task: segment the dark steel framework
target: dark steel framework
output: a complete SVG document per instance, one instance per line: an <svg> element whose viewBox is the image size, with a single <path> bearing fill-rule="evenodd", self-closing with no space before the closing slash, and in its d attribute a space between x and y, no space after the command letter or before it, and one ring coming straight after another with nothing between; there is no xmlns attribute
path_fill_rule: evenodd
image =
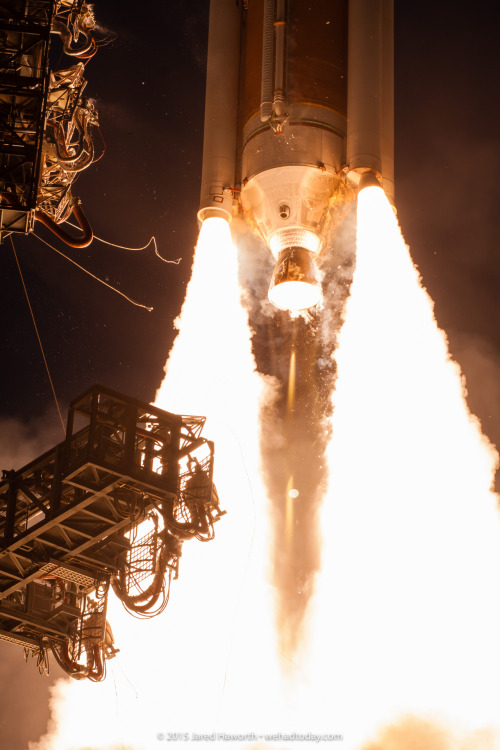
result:
<svg viewBox="0 0 500 750"><path fill-rule="evenodd" d="M221 515L213 482L213 444L200 436L205 418L175 415L96 385L70 404L66 440L19 471L4 471L4 479L0 484L0 638L23 646L37 658L41 672L46 668L47 650L51 648L61 666L73 676L102 679L104 659L114 654L113 641L106 619L106 599L110 583L127 608L146 617L161 598L166 605L165 580L177 575L182 542L194 536L204 540L213 538L213 524ZM137 529L145 521L146 534L137 540Z"/></svg>
<svg viewBox="0 0 500 750"><path fill-rule="evenodd" d="M86 86L85 65L101 45L107 44L113 35L100 36L91 5L84 0L6 0L0 4L0 241L11 232L32 232L35 219L40 221L62 240L73 247L85 247L92 241L91 228L83 214L79 199L72 195L72 185L79 173L90 166L95 160L94 132L98 125L98 115L92 101L84 96ZM51 33L59 37L64 55L73 59L74 64L64 69L52 70L49 58ZM57 226L67 220L73 213L84 234L76 238Z"/></svg>
<svg viewBox="0 0 500 750"><path fill-rule="evenodd" d="M0 233L8 231L28 232L32 224L31 211L36 207L49 79L48 57L54 0L5 0L0 5L0 190L3 200L0 209Z"/></svg>

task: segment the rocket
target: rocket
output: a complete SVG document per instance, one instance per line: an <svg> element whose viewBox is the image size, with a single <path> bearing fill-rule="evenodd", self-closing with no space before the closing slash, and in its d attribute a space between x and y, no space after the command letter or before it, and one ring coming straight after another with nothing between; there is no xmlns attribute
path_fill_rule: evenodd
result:
<svg viewBox="0 0 500 750"><path fill-rule="evenodd" d="M201 198L198 219L221 217L229 222L237 212L258 232L277 262L270 284L269 300L283 310L299 310L314 306L322 299L316 260L328 242L330 208L337 199L373 183L382 187L392 203L394 199L394 157L393 0L211 0L209 28Z"/></svg>

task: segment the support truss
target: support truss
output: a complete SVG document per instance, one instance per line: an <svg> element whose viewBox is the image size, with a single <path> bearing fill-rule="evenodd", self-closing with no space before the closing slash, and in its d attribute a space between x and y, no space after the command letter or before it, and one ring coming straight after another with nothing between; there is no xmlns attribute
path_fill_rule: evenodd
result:
<svg viewBox="0 0 500 750"><path fill-rule="evenodd" d="M4 471L4 481L0 483L0 638L27 647L44 667L49 646L64 669L73 675L101 679L105 657L113 654L111 631L106 627L105 608L109 583L130 611L146 617L161 610L167 602L170 578L177 576L182 544L188 538L212 539L214 523L221 515L213 480L213 444L201 437L204 418L175 415L96 385L70 404L66 440L18 471ZM89 637L89 622L100 632ZM141 527L146 535L137 535Z"/></svg>

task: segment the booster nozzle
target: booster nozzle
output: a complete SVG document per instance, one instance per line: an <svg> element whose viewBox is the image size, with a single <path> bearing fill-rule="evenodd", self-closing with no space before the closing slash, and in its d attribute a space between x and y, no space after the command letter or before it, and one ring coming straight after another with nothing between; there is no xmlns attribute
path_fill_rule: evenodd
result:
<svg viewBox="0 0 500 750"><path fill-rule="evenodd" d="M364 172L360 177L358 187L358 192L368 187L377 187L382 188L381 182L379 180L375 172L370 170L371 171Z"/></svg>
<svg viewBox="0 0 500 750"><path fill-rule="evenodd" d="M206 219L215 217L224 219L229 223L231 222L233 213L233 191L228 188L223 188L220 186L212 186L208 195L203 198L197 215L200 224Z"/></svg>

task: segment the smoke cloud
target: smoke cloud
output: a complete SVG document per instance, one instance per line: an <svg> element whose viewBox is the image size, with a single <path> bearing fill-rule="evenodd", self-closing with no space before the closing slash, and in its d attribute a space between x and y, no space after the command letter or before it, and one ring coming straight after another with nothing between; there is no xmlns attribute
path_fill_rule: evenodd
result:
<svg viewBox="0 0 500 750"><path fill-rule="evenodd" d="M62 441L64 437L60 423L56 419L43 416L29 422L25 422L12 418L0 418L0 470L19 469Z"/></svg>
<svg viewBox="0 0 500 750"><path fill-rule="evenodd" d="M500 356L496 347L485 338L462 333L454 330L448 330L448 336L451 350L454 357L460 364L465 380L467 392L467 401L470 409L480 420L483 432L497 448L500 448ZM500 477L497 471L495 490L500 493Z"/></svg>
<svg viewBox="0 0 500 750"><path fill-rule="evenodd" d="M377 738L363 746L362 750L420 750L424 748L428 750L493 750L498 747L498 737L493 730L488 728L470 733L458 733L441 724L412 716L406 716L396 723L381 730Z"/></svg>
<svg viewBox="0 0 500 750"><path fill-rule="evenodd" d="M320 565L321 550L317 517L328 479L324 456L329 437L329 420L332 410L332 395L337 370L333 357L353 274L356 223L355 213L343 194L332 206L329 223L330 235L319 262L324 303L315 310L304 312L293 318L286 312L279 311L268 302L267 293L275 262L261 239L241 222L233 222L233 232L239 253L239 280L253 333L252 344L258 371L268 379L270 396L263 408L260 416L263 471L271 503L273 538L273 580L277 594L277 627L283 664L287 669L297 664L308 602L313 594L316 574Z"/></svg>

